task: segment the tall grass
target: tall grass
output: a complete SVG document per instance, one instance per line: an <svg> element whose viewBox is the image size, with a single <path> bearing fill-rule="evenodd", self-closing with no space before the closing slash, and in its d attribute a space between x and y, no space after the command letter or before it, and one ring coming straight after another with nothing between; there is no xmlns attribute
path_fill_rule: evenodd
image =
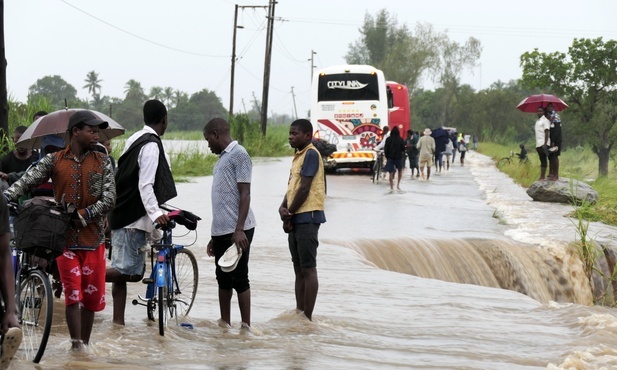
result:
<svg viewBox="0 0 617 370"><path fill-rule="evenodd" d="M600 221L610 225L617 226L617 169L614 159L610 163L609 175L605 177L598 177L598 159L591 149L586 147L563 150L560 157L560 177L566 177L589 183L599 195L599 199L596 204L578 208L577 212L587 221ZM510 156L510 151L519 152L518 144L483 143L478 147L480 152L493 158L501 171L507 174L516 182L524 187L528 187L539 179L540 165L538 157L535 151L534 143L527 145L529 161L525 163L520 163L515 155L510 164L499 159Z"/></svg>
<svg viewBox="0 0 617 370"><path fill-rule="evenodd" d="M243 141L238 140L252 157L272 157L292 155L293 151L288 144L288 126L268 126L266 138L261 135L261 131L253 128L249 129L236 127L232 124L232 138L236 139L240 136ZM172 171L176 182L186 182L189 177L208 176L212 174L214 166L218 158L216 155L202 153L196 146L179 153L174 153L170 156ZM172 131L165 133L164 138L168 140L185 140L204 141L202 131ZM132 133L127 132L123 135L112 140L112 156L118 160L124 147L124 142Z"/></svg>

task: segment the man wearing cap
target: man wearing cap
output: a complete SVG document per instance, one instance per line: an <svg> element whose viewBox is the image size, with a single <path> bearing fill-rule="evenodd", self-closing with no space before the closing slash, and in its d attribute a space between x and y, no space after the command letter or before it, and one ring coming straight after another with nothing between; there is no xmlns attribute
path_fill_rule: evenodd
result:
<svg viewBox="0 0 617 370"><path fill-rule="evenodd" d="M92 150L98 143L100 130L108 126L107 122L98 118L92 111L84 110L75 112L70 118L68 124L69 144L66 149L46 155L32 168L28 171L4 193L8 200L15 201L22 195L51 178L56 202L73 203L76 207L67 235L67 242L63 254L56 259L65 294L66 318L73 349L80 349L85 344L89 344L95 313L105 308L105 267L104 222L107 213L113 208L115 199L115 184L111 163L105 154Z"/></svg>
<svg viewBox="0 0 617 370"><path fill-rule="evenodd" d="M112 248L111 267L107 269L106 281L112 283L113 312L113 323L125 326L125 311L127 292L127 282L138 282L144 277L148 239L155 239L153 221L164 227L170 219L158 206L163 204L177 195L168 157L165 153L160 137L165 133L168 124L166 106L158 100L149 100L143 106L144 128L127 139L123 153L119 159L115 177L118 191L115 207L109 215Z"/></svg>
<svg viewBox="0 0 617 370"><path fill-rule="evenodd" d="M429 128L426 128L423 133L423 136L419 140L417 144L417 148L421 152L419 153L420 163L420 168L422 180L430 180L431 166L435 154L436 146L434 138L430 136L432 132ZM427 168L427 175L425 179L424 169L425 165Z"/></svg>

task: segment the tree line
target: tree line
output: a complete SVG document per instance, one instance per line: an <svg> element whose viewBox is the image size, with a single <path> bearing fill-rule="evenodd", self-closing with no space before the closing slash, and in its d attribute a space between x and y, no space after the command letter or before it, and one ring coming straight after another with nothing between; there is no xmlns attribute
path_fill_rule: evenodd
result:
<svg viewBox="0 0 617 370"><path fill-rule="evenodd" d="M475 67L483 49L478 39L471 37L462 44L450 40L447 34L435 31L431 25L418 23L413 31L401 24L384 9L373 16L367 13L358 39L350 44L345 58L348 63L372 65L382 70L387 79L407 85L411 92L412 124L416 130L445 126L454 127L460 132L477 134L480 139L506 143L533 143L535 115L518 111L516 107L526 96L539 93L555 94L571 106L561 113L564 136L563 149L589 144L598 157L598 173L607 176L611 151L617 140L617 40L575 38L567 53L560 52L546 53L535 49L520 56L520 64L524 72L520 79L507 82L498 81L479 91L460 83L461 74L466 70ZM419 88L422 77L431 78L439 86L433 91Z"/></svg>
<svg viewBox="0 0 617 370"><path fill-rule="evenodd" d="M29 105L37 106L39 110L53 111L67 108L85 108L95 110L107 114L123 125L128 130L136 130L143 126L142 108L145 101L149 99L156 99L165 103L169 110L169 120L170 130L201 130L206 122L215 117L228 117L228 110L223 106L221 98L214 92L206 88L192 94L169 87L154 86L147 92L138 80L131 79L125 83L124 90L124 98L112 97L101 94L103 80L96 71L90 71L86 76L83 87L91 95L84 100L77 97L77 89L58 75L42 77L29 87L27 105L12 101L13 112L21 112L27 110ZM258 124L260 120L260 104L259 100L254 100L247 111L245 107L244 120ZM276 114L272 112L268 122L275 124L289 123L291 119L287 114ZM20 120L19 124L29 126L31 117L21 113L16 119ZM10 128L17 126L9 124Z"/></svg>

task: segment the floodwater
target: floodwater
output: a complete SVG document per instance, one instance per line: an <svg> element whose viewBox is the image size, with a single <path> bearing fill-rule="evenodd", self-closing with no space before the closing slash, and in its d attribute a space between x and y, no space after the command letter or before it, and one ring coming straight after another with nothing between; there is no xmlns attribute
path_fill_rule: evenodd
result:
<svg viewBox="0 0 617 370"><path fill-rule="evenodd" d="M321 227L318 260L320 289L312 323L294 313L293 270L277 210L285 190L291 158L255 159L252 190L252 206L258 222L251 252L252 333L241 332L236 298L232 303L233 329L223 329L216 324L219 316L213 260L205 255L211 217L210 200L211 177L206 177L178 185L179 196L170 203L202 215L197 237L191 235L178 239L191 245L199 261L199 292L190 316L181 320L194 325L194 330L172 326L160 338L157 326L147 322L145 307L127 306L127 327L112 325L110 286L107 294L108 308L97 315L90 347L83 353L71 353L62 301L56 300L54 323L46 354L39 366L18 360L13 369L74 369L110 368L119 369L370 369L378 368L455 369L520 369L543 368L609 369L617 367L617 309L586 305L592 298L579 261L565 251L576 236L571 221L563 216L571 210L568 206L533 203L521 188L495 169L487 158L470 152L465 167L454 165L448 173L435 174L428 183L409 179L407 172L402 183L403 192L390 194L388 184L373 184L367 174L349 173L328 175L327 222ZM592 224L596 237L609 241L615 229ZM144 284L130 284L129 299L145 292Z"/></svg>

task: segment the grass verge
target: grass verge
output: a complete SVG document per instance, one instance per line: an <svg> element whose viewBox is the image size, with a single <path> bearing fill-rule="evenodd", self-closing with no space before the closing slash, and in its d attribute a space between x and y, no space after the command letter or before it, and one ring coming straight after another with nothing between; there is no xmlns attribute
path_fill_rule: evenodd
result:
<svg viewBox="0 0 617 370"><path fill-rule="evenodd" d="M590 148L577 148L565 150L560 157L560 176L584 181L590 184L599 195L599 199L596 204L583 207L577 211L586 221L598 221L617 227L617 166L613 160L610 165L608 177L597 177L598 158ZM532 144L527 146L529 161L521 164L515 155L509 162L501 159L510 156L511 151L518 152L518 144L503 145L494 143L482 143L479 147L479 152L493 158L500 170L508 175L517 183L524 187L529 187L539 178L540 166L538 157Z"/></svg>

